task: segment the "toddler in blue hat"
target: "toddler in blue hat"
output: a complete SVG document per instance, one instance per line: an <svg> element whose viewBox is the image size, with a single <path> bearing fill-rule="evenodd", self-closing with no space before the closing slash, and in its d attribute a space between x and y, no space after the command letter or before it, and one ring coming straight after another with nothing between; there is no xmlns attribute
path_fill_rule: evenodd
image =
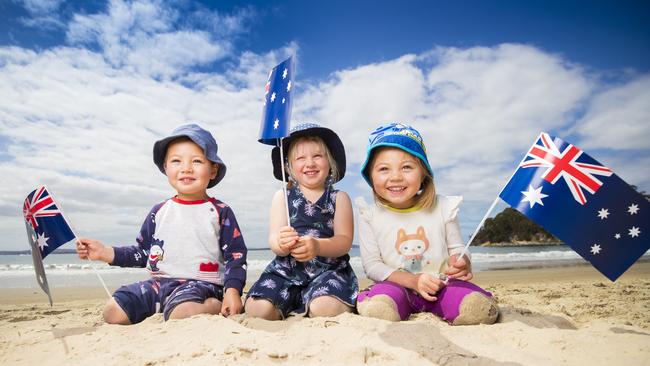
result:
<svg viewBox="0 0 650 366"><path fill-rule="evenodd" d="M202 313L229 315L242 313L241 295L246 279L246 263L247 249L233 212L227 204L208 196L206 189L216 185L226 174L226 166L217 154L218 145L210 133L196 124L185 124L176 128L171 135L156 142L153 149L153 160L176 192L175 196L155 205L145 219L135 245L123 247L106 246L97 240L86 238L78 238L77 251L81 259L100 260L115 266L128 267L146 267L151 275L151 279L120 287L104 307L104 320L111 324L135 324L158 312L162 312L165 320L183 318Z"/></svg>
<svg viewBox="0 0 650 366"><path fill-rule="evenodd" d="M410 126L399 123L389 123L378 128L370 134L366 159L361 170L363 177L373 190L375 205L368 206L362 199L357 200L359 208L359 231L360 249L363 266L368 278L376 282L372 287L361 292L357 300L357 308L360 315L396 321L408 319L411 314L419 312L430 312L455 325L486 323L494 323L498 315L498 308L490 293L469 282L472 276L469 256L458 257L464 248L457 216L462 197L436 195L433 179L433 173L426 154L426 149L420 133Z"/></svg>

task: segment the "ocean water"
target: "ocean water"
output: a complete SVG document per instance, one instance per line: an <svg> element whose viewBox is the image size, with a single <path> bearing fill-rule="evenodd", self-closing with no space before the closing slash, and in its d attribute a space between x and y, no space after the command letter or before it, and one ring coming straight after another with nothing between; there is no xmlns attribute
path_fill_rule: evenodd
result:
<svg viewBox="0 0 650 366"><path fill-rule="evenodd" d="M91 262L79 259L75 254L51 254L44 261L45 269L48 281L51 287L102 287L97 275L98 273L112 291L122 284L143 280L149 277L147 271L142 268L128 268L112 267L102 262ZM471 247L473 271L475 272L497 269L553 267L588 263L566 245L554 246L498 247ZM33 267L31 255L19 255L9 254L0 256L0 288L38 288ZM263 250L249 250L248 257L248 281L255 280L274 256L269 249ZM363 270L358 247L353 247L350 253L352 265L359 279L365 277ZM650 260L650 251L643 256L641 260Z"/></svg>

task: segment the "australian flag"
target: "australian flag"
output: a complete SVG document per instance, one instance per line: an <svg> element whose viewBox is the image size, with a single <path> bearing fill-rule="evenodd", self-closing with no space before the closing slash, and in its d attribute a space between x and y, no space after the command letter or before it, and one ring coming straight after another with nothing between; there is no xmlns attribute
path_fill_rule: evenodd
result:
<svg viewBox="0 0 650 366"><path fill-rule="evenodd" d="M642 196L609 169L592 158L577 147L547 133L541 133L499 196L514 208L543 227L568 245L613 282L650 248L650 242L648 238L650 203Z"/></svg>
<svg viewBox="0 0 650 366"><path fill-rule="evenodd" d="M32 256L37 280L40 286L48 296L51 305L53 304L44 270L42 260L49 254L60 246L74 239L75 236L59 208L45 186L40 186L29 194L25 200L23 206L23 212L28 238L31 248Z"/></svg>
<svg viewBox="0 0 650 366"><path fill-rule="evenodd" d="M294 67L293 58L292 56L279 64L270 71L265 87L264 108L261 123L259 142L271 145L276 145L279 139L288 136L292 107L292 95Z"/></svg>

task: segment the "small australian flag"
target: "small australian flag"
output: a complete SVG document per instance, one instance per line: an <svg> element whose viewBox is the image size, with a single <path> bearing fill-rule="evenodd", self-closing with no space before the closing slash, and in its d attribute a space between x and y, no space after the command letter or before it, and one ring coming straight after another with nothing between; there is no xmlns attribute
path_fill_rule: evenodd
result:
<svg viewBox="0 0 650 366"><path fill-rule="evenodd" d="M47 295L51 306L52 300L43 264L43 259L57 248L75 238L74 234L52 196L45 186L40 186L30 193L25 200L23 206L23 215L31 250L35 273L38 284Z"/></svg>

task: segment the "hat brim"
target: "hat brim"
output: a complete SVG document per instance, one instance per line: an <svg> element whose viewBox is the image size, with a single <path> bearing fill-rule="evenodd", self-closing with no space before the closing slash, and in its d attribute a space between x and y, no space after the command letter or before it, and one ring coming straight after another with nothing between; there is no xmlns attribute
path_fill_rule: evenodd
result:
<svg viewBox="0 0 650 366"><path fill-rule="evenodd" d="M324 127L313 127L293 132L289 136L282 139L282 144L284 159L287 159L288 148L295 139L306 136L317 136L322 139L329 150L338 167L338 182L344 177L346 169L346 159L344 145L336 133L329 129ZM282 182L282 174L283 164L281 163L280 148L276 145L272 150L271 156L272 160L274 177ZM284 181L288 181L290 175L286 174Z"/></svg>
<svg viewBox="0 0 650 366"><path fill-rule="evenodd" d="M431 176L433 177L433 171L428 161L428 159L425 154L424 156L419 152L404 146L405 145L393 142L382 142L372 146L366 153L366 159L361 167L361 173L364 179L368 185L372 187L372 183L370 178L369 167L368 165L372 159L373 155L378 148L386 147L390 147L402 150L420 159L423 163Z"/></svg>
<svg viewBox="0 0 650 366"><path fill-rule="evenodd" d="M153 160L156 165L163 174L166 174L164 165L165 161L165 158L168 146L172 141L182 137L187 137L200 147L205 153L205 148L198 142L193 139L192 136L185 134L179 134L166 137L154 143L153 152ZM220 158L216 155L216 159L207 159L218 166L217 176L209 181L207 188L211 188L218 184L224 177L227 169L226 166Z"/></svg>

